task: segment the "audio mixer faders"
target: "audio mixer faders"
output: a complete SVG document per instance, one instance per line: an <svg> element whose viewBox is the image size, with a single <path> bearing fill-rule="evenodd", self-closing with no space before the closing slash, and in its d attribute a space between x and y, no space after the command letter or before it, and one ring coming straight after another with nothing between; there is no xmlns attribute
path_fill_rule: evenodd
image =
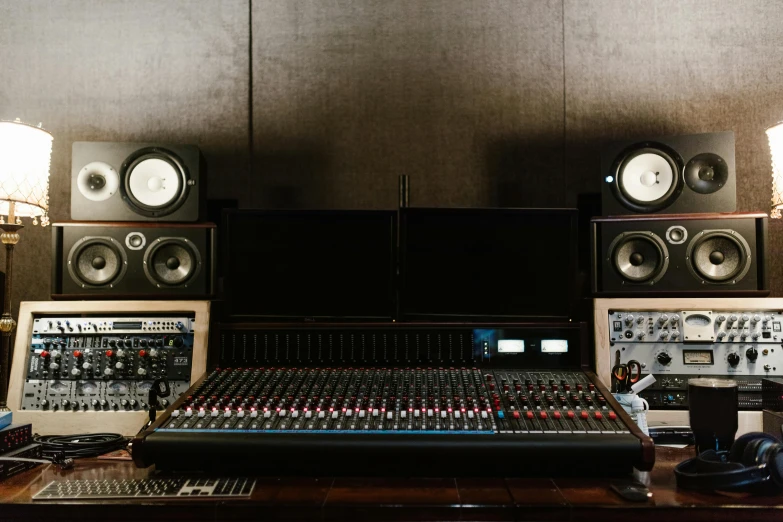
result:
<svg viewBox="0 0 783 522"><path fill-rule="evenodd" d="M586 326L581 324L537 325L453 325L449 324L353 325L315 324L304 327L283 325L226 327L219 336L220 365L186 391L163 415L132 440L133 458L138 467L153 465L159 470L250 472L261 474L438 476L627 474L634 467L649 470L654 460L653 443L638 428L593 374L583 370L587 359Z"/></svg>
<svg viewBox="0 0 783 522"><path fill-rule="evenodd" d="M305 432L358 431L504 433L628 433L627 429L608 405L606 399L584 375L576 372L494 371L461 368L415 369L390 368L313 370L288 368L218 369L174 412L163 430L236 430L268 432Z"/></svg>
<svg viewBox="0 0 783 522"><path fill-rule="evenodd" d="M187 389L190 381L193 344L193 316L181 315L162 316L108 317L63 316L53 317L36 317L33 322L33 333L29 346L27 370L21 409L36 411L139 411L148 409L148 392L155 379L161 377L168 379L175 397Z"/></svg>

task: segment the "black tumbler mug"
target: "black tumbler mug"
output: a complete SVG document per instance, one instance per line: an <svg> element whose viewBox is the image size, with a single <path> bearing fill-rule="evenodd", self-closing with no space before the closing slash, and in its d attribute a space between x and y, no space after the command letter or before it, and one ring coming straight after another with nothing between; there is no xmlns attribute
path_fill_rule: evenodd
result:
<svg viewBox="0 0 783 522"><path fill-rule="evenodd" d="M728 451L733 443L738 427L738 389L736 381L727 379L709 378L696 378L688 380L688 396L690 424L695 440L697 455L706 450Z"/></svg>

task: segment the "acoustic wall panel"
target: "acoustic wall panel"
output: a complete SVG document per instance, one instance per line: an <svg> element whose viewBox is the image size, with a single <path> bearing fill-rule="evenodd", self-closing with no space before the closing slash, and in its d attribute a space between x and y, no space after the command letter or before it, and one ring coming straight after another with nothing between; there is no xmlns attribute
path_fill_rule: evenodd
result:
<svg viewBox="0 0 783 522"><path fill-rule="evenodd" d="M397 203L397 175L410 175L412 204L422 206L560 206L564 194L550 188L562 185L563 85L562 52L562 6L560 0L503 0L476 2L469 0L368 0L363 1L257 0L252 1L254 171L259 189L252 196L257 207L394 208Z"/></svg>

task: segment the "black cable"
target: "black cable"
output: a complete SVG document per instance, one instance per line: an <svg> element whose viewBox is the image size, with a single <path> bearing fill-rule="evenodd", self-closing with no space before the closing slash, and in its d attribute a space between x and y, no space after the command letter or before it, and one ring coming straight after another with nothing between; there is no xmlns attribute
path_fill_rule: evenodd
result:
<svg viewBox="0 0 783 522"><path fill-rule="evenodd" d="M94 457L116 450L125 449L130 439L118 434L106 433L97 433L95 434L61 435L52 435L42 436L35 434L32 441L41 445L44 458L62 460L66 459Z"/></svg>

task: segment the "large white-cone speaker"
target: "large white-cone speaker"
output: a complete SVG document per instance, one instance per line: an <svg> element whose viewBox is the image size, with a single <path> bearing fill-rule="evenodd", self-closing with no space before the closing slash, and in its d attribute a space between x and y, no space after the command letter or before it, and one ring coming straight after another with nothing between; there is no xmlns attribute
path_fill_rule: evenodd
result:
<svg viewBox="0 0 783 522"><path fill-rule="evenodd" d="M86 198L92 201L103 201L109 198L118 191L120 179L118 173L110 164L95 161L86 165L79 171L77 179L77 186L80 193Z"/></svg>
<svg viewBox="0 0 783 522"><path fill-rule="evenodd" d="M657 202L666 197L672 191L675 184L677 174L667 159L656 153L649 152L634 156L624 164L624 168L618 173L618 181L620 188L628 198L643 204Z"/></svg>
<svg viewBox="0 0 783 522"><path fill-rule="evenodd" d="M128 173L128 182L129 196L142 206L150 208L162 208L171 205L179 198L182 191L182 177L179 171L171 163L158 158L150 158L139 161Z"/></svg>

